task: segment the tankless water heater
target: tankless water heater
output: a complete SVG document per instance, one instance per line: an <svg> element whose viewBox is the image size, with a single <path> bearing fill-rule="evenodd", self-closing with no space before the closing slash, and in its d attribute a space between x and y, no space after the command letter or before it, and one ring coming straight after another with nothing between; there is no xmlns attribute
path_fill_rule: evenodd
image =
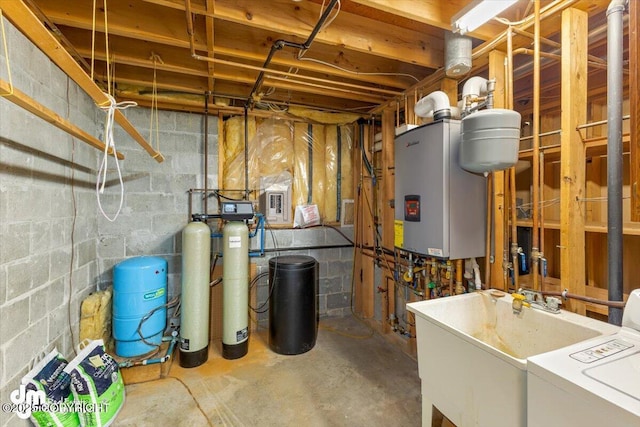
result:
<svg viewBox="0 0 640 427"><path fill-rule="evenodd" d="M458 160L460 141L460 121L445 119L414 128L396 137L395 144L395 246L401 249L423 255L441 258L458 259L484 256L485 248L486 213L486 180L484 176L466 171L459 166Z"/></svg>

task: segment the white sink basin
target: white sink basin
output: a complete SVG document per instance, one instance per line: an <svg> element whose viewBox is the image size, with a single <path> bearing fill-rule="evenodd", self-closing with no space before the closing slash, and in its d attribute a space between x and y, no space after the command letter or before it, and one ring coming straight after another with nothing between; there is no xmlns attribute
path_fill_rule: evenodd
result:
<svg viewBox="0 0 640 427"><path fill-rule="evenodd" d="M601 335L615 333L619 328L609 324L565 311L554 314L526 307L517 315L513 314L511 295L496 298L486 291L407 304L407 308L416 315L417 340L419 371L422 384L423 416L423 426L431 426L432 404L457 426L513 427L526 425L526 369L528 357L560 348Z"/></svg>

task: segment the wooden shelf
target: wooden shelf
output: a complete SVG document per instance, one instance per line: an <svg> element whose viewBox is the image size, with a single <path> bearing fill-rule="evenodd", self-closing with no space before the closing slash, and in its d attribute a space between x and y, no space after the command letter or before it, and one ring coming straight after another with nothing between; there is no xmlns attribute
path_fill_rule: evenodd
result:
<svg viewBox="0 0 640 427"><path fill-rule="evenodd" d="M606 222L588 222L585 227L585 232L602 233L606 234L608 231ZM625 223L623 226L623 235L640 235L640 223ZM560 224L559 220L545 220L544 225L545 229L549 229L560 230ZM532 220L528 219L520 219L516 221L517 226L528 227L532 227Z"/></svg>

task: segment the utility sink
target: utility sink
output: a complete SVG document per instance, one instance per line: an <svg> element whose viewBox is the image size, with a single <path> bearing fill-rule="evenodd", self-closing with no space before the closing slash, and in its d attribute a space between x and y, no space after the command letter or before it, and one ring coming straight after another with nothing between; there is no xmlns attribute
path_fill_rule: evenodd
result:
<svg viewBox="0 0 640 427"><path fill-rule="evenodd" d="M558 315L525 306L517 316L512 309L512 299L510 295L494 291L484 291L407 304L407 308L416 315L418 362L422 388L422 426L431 426L432 404L458 427L476 426L487 427L504 427L526 426L526 373L528 357L554 350L601 335L616 333L619 328L610 324L562 310Z"/></svg>

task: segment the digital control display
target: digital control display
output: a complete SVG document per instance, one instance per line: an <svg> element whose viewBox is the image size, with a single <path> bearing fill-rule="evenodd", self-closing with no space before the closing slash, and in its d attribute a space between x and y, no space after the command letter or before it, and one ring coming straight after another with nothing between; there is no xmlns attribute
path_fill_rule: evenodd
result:
<svg viewBox="0 0 640 427"><path fill-rule="evenodd" d="M420 195L406 195L405 198L405 221L418 222L420 221Z"/></svg>

